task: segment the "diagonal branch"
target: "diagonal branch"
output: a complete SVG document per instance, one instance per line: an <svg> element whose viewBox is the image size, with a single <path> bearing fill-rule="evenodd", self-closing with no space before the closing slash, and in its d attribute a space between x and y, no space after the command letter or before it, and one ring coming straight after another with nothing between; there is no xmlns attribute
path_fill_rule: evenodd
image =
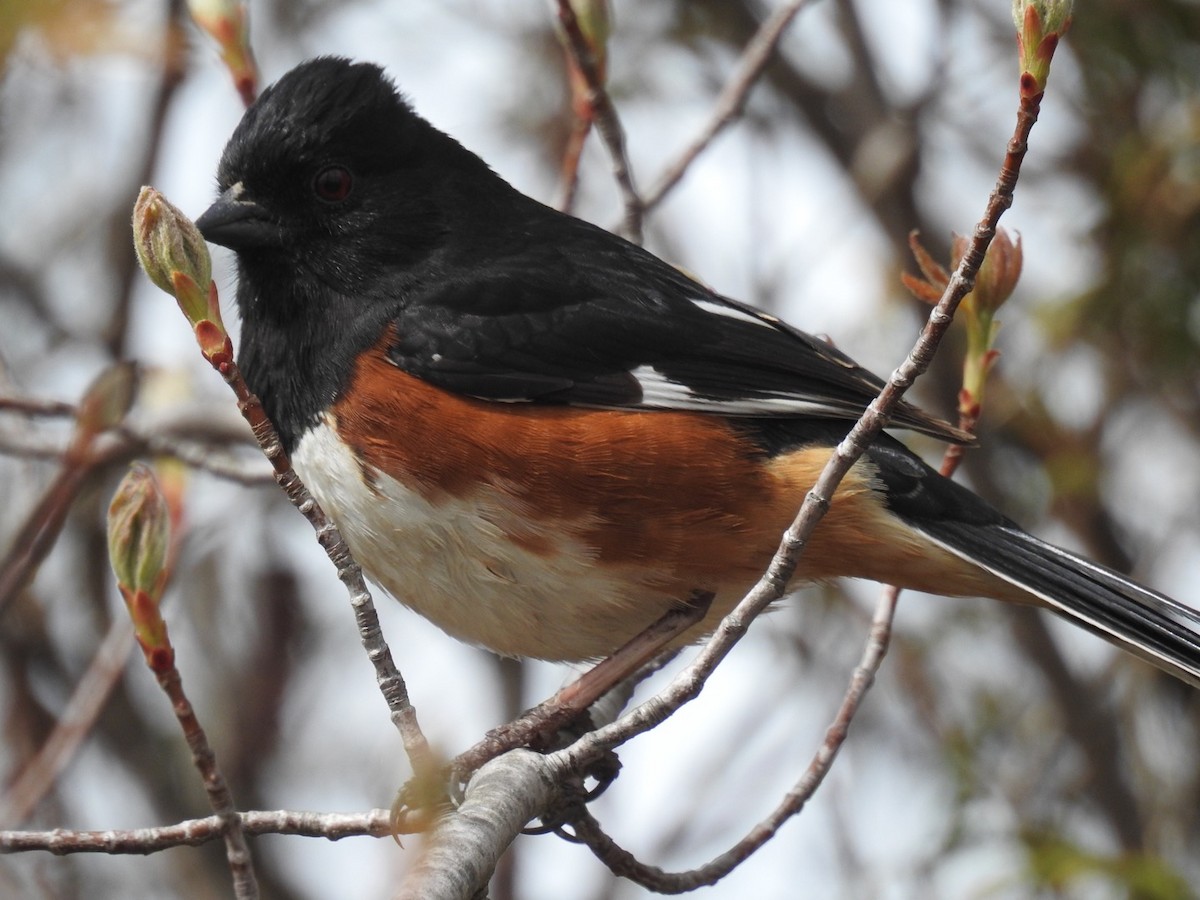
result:
<svg viewBox="0 0 1200 900"><path fill-rule="evenodd" d="M79 680L76 688L49 737L0 798L0 823L17 824L25 820L74 758L81 744L91 732L92 727L121 676L134 643L133 630L127 618L115 617L87 669Z"/></svg>
<svg viewBox="0 0 1200 900"><path fill-rule="evenodd" d="M625 144L624 132L612 101L605 88L595 56L582 30L569 0L557 0L557 14L567 40L567 47L586 83L589 91L588 101L595 114L595 124L611 156L614 176L623 198L624 215L621 227L623 234L635 243L641 244L645 205L635 187Z"/></svg>
<svg viewBox="0 0 1200 900"><path fill-rule="evenodd" d="M734 73L719 95L709 120L696 138L664 172L642 199L644 212L659 204L680 181L690 166L718 135L743 114L749 93L759 79L794 17L808 4L811 0L791 0L766 19L746 46Z"/></svg>
<svg viewBox="0 0 1200 900"><path fill-rule="evenodd" d="M970 292L1002 213L1009 208L1027 146L1028 137L1038 115L1042 95L1022 92L1015 130L984 213L959 264L911 352L832 455L787 532L765 575L719 626L692 663L680 673L664 691L635 708L614 723L594 731L551 757L555 764L576 772L599 752L608 751L658 724L699 694L709 676L746 631L753 618L784 593L806 543L825 512L841 479L880 431L903 394L929 366L961 300ZM773 835L783 821L797 813L819 785L843 741L850 722L885 653L895 599L885 594L879 605L869 642L838 714L809 769L769 819L757 826L742 842L710 864L718 869L734 866ZM661 877L685 883L695 872ZM585 822L584 831L604 843ZM615 845L606 848L619 858Z"/></svg>

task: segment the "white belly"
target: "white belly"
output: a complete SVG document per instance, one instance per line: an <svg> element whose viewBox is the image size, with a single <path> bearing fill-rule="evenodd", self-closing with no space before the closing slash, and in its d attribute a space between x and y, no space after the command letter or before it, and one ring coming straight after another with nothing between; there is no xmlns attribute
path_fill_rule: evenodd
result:
<svg viewBox="0 0 1200 900"><path fill-rule="evenodd" d="M366 472L336 435L333 424L326 422L304 434L292 456L295 469L322 507L331 514L355 556L370 578L406 605L460 639L506 654L564 660L602 657L657 618L674 601L661 586L654 570L638 567L597 570L590 550L576 536L584 523L554 523L553 528L537 526L503 486L491 485L468 497L443 497L433 502L379 471Z"/></svg>

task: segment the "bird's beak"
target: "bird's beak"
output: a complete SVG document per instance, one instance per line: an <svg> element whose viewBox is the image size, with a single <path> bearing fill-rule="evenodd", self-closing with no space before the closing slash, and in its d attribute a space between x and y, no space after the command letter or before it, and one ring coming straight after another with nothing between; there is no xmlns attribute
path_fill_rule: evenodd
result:
<svg viewBox="0 0 1200 900"><path fill-rule="evenodd" d="M245 188L239 181L225 191L194 223L207 241L238 251L247 249L283 246L283 229L262 206L244 197Z"/></svg>

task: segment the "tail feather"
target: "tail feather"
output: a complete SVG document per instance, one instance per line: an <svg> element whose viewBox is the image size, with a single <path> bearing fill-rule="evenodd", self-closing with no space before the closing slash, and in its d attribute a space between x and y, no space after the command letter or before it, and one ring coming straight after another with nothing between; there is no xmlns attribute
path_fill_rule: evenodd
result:
<svg viewBox="0 0 1200 900"><path fill-rule="evenodd" d="M910 523L945 550L980 566L1006 582L1036 597L1051 610L1194 686L1200 687L1200 612L1141 585L1116 572L1040 540L1006 522L987 524L923 520Z"/></svg>

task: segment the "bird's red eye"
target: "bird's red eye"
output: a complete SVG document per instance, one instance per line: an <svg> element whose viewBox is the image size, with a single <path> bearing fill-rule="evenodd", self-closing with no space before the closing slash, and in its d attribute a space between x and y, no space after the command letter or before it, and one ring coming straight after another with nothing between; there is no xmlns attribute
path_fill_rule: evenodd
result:
<svg viewBox="0 0 1200 900"><path fill-rule="evenodd" d="M353 181L351 174L346 168L336 165L332 165L324 168L315 175L313 182L313 189L318 198L327 202L339 202L345 199L351 192Z"/></svg>

